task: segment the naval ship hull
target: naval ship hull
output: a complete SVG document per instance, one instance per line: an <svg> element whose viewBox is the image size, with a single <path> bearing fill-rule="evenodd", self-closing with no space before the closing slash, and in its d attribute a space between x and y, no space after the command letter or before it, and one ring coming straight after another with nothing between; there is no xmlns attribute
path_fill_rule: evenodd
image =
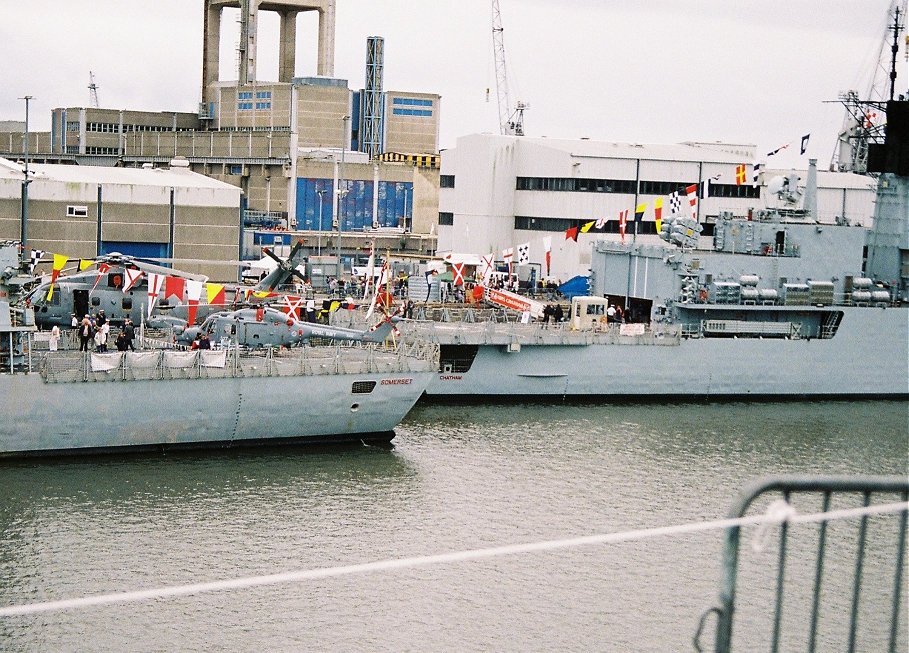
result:
<svg viewBox="0 0 909 653"><path fill-rule="evenodd" d="M400 361L383 369L342 371L336 367L315 363L316 371L283 375L265 370L270 364L262 359L246 366L245 376L205 377L190 370L191 378L128 379L121 368L101 372L73 373L81 378L53 382L45 372L0 374L0 387L7 413L0 424L0 457L94 453L144 449L233 447L267 443L301 442L314 443L367 440L392 440L395 428L419 398L437 365L436 361L410 359L402 371Z"/></svg>
<svg viewBox="0 0 909 653"><path fill-rule="evenodd" d="M575 344L557 344L573 337L534 325L520 336L508 335L505 342L471 345L470 329L462 323L449 337L437 329L435 338L442 346L442 370L429 382L425 393L430 400L524 397L591 397L656 399L668 396L677 397L819 398L824 397L906 397L909 393L909 312L903 308L870 308L842 307L843 317L834 338L685 337L660 332L657 327L640 336L621 337L587 334L578 336ZM481 327L477 333L481 340L491 340ZM451 356L456 347L460 349L446 367L446 356ZM460 367L455 358L466 355Z"/></svg>

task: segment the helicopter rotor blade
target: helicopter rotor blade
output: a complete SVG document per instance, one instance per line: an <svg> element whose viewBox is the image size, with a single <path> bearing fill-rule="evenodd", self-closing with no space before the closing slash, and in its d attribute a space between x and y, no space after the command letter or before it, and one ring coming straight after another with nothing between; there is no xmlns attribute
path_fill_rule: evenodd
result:
<svg viewBox="0 0 909 653"><path fill-rule="evenodd" d="M279 257L269 248L263 247L262 250L263 253L277 262L279 266L283 266L285 264L285 260Z"/></svg>

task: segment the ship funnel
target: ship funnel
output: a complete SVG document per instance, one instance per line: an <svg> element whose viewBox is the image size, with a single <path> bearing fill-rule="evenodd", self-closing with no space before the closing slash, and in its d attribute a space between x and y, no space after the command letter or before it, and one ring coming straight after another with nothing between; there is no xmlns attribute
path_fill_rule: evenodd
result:
<svg viewBox="0 0 909 653"><path fill-rule="evenodd" d="M809 159L809 164L805 189L803 207L809 219L817 220L817 159Z"/></svg>

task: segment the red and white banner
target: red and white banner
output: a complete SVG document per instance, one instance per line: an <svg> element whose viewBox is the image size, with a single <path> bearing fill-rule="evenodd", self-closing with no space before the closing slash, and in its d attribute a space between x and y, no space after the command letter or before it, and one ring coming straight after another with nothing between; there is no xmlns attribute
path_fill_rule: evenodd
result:
<svg viewBox="0 0 909 653"><path fill-rule="evenodd" d="M164 285L165 291L164 296L165 300L172 296L176 297L178 303L182 303L185 287L185 279L181 277L166 276Z"/></svg>
<svg viewBox="0 0 909 653"><path fill-rule="evenodd" d="M484 294L486 301L510 309L522 312L529 311L532 317L541 317L545 307L543 303L528 298L508 291L501 290L485 287Z"/></svg>
<svg viewBox="0 0 909 653"><path fill-rule="evenodd" d="M453 274L453 282L454 286L458 287L464 285L464 268L465 264L462 262L453 262L451 263Z"/></svg>
<svg viewBox="0 0 909 653"><path fill-rule="evenodd" d="M621 242L624 243L626 230L627 220L630 210L626 209L619 212L619 230L621 238Z"/></svg>
<svg viewBox="0 0 909 653"><path fill-rule="evenodd" d="M147 316L150 318L158 299L158 295L161 289L165 279L165 275L154 273L148 273L148 295Z"/></svg>
<svg viewBox="0 0 909 653"><path fill-rule="evenodd" d="M187 324L192 326L195 322L199 301L203 288L203 281L186 280L186 285L188 305L188 311Z"/></svg>
<svg viewBox="0 0 909 653"><path fill-rule="evenodd" d="M513 248L508 248L503 250L503 260L508 267L509 278L512 271L512 264L514 252Z"/></svg>
<svg viewBox="0 0 909 653"><path fill-rule="evenodd" d="M484 284L488 284L494 269L494 254L490 253L481 257L483 265L482 280Z"/></svg>
<svg viewBox="0 0 909 653"><path fill-rule="evenodd" d="M694 184L686 188L686 192L689 202L691 210L691 216L693 220L697 221L698 211L698 185Z"/></svg>
<svg viewBox="0 0 909 653"><path fill-rule="evenodd" d="M127 268L124 269L126 281L122 289L123 293L128 292L139 280L144 273L142 270Z"/></svg>
<svg viewBox="0 0 909 653"><path fill-rule="evenodd" d="M304 297L288 295L284 295L284 304L278 308L283 312L289 315L292 315L298 319L301 317L301 311Z"/></svg>
<svg viewBox="0 0 909 653"><path fill-rule="evenodd" d="M98 275L93 286L92 291L93 292L102 278L102 276L108 272L110 268L110 265L106 263L100 263L98 267Z"/></svg>

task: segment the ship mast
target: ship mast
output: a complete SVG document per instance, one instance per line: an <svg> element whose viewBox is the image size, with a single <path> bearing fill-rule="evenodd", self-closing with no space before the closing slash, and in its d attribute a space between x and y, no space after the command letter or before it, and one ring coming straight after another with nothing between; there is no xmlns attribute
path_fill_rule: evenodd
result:
<svg viewBox="0 0 909 653"><path fill-rule="evenodd" d="M899 0L895 0L892 5L893 22L887 25L885 37L882 41L875 71L884 71L884 46L892 39L890 46L891 54L889 65L889 98L886 94L884 80L877 74L873 77L865 99L860 99L858 92L852 89L841 93L838 101L843 104L846 114L831 162L830 170L866 174L869 143L883 143L885 133L887 100L894 98L897 74L896 63L900 36L904 29L906 10L900 8Z"/></svg>

